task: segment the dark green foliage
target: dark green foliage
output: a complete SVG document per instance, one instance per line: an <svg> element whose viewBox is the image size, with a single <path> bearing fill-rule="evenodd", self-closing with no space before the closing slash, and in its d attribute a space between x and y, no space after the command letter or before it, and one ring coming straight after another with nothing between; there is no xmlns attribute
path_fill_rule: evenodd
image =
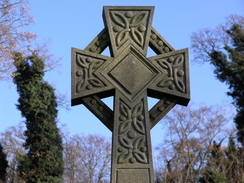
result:
<svg viewBox="0 0 244 183"><path fill-rule="evenodd" d="M214 143L212 148L211 155L208 161L206 168L202 170L202 175L199 179L199 183L212 183L219 182L223 183L232 182L241 183L243 182L244 162L243 156L243 152L242 148L238 148L235 143L234 138L230 135L229 140L228 147L222 148L221 146L221 142L218 144Z"/></svg>
<svg viewBox="0 0 244 183"><path fill-rule="evenodd" d="M224 48L227 53L222 52L213 50L209 55L211 59L211 63L216 67L214 72L219 80L228 84L230 90L227 94L233 98L235 106L237 107L237 114L234 121L238 130L238 139L244 146L244 27L238 24L234 24L231 29L227 32L232 40L233 47L225 46Z"/></svg>
<svg viewBox="0 0 244 183"><path fill-rule="evenodd" d="M63 167L62 152L62 141L56 124L57 110L57 104L54 90L47 82L43 81L44 71L44 61L35 54L25 59L19 52L14 54L15 61L14 63L17 70L14 74L14 82L17 86L17 90L20 96L19 98L17 107L22 112L22 116L26 118L26 125L27 129L24 134L27 138L24 146L28 151L27 155L18 158L19 164L18 169L21 177L29 183L46 182L62 182Z"/></svg>
<svg viewBox="0 0 244 183"><path fill-rule="evenodd" d="M244 157L243 148L241 148L237 147L233 137L231 135L229 138L229 142L228 147L225 151L226 163L225 163L227 168L226 169L226 175L228 178L228 182L240 182L242 183L244 180L243 174L244 170Z"/></svg>
<svg viewBox="0 0 244 183"><path fill-rule="evenodd" d="M199 183L226 183L228 182L225 177L225 176L218 172L219 171L213 170L207 170L203 172L203 176L199 178Z"/></svg>
<svg viewBox="0 0 244 183"><path fill-rule="evenodd" d="M6 170L8 166L7 155L4 153L3 148L1 142L0 144L0 182L4 183L6 180Z"/></svg>

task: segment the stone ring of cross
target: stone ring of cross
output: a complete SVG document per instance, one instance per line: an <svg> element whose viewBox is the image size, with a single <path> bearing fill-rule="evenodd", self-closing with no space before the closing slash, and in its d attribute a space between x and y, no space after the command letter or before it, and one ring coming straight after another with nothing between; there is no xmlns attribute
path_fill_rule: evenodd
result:
<svg viewBox="0 0 244 183"><path fill-rule="evenodd" d="M103 16L105 27L84 50L72 48L72 106L82 104L86 106L113 134L111 180L112 183L127 182L153 183L153 169L150 131L176 104L187 105L190 99L189 68L188 53L188 49L176 50L151 26L154 11L154 7L148 6L137 7L125 6L105 6L103 10ZM100 99L112 96L114 97L113 111ZM149 111L147 97L152 97L159 100ZM148 46L155 52L155 56L147 57ZM111 57L100 54L108 47L109 47Z"/></svg>

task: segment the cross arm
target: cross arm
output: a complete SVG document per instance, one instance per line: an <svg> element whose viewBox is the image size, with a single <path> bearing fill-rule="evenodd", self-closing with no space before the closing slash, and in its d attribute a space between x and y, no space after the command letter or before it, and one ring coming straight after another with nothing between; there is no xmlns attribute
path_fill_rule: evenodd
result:
<svg viewBox="0 0 244 183"><path fill-rule="evenodd" d="M156 80L148 87L148 94L152 97L161 99L162 96L167 95L173 96L177 99L177 103L183 105L187 105L190 99L190 91L189 76L188 49L181 49L183 50L173 51L148 58L160 71L160 73Z"/></svg>
<svg viewBox="0 0 244 183"><path fill-rule="evenodd" d="M72 48L72 105L76 105L82 103L80 99L80 98L90 96L94 94L98 95L101 98L111 96L113 93L113 87L108 81L103 78L99 72L97 72L98 68L103 67L103 65L106 61L110 59L110 57L105 56L83 50L75 49L77 48Z"/></svg>

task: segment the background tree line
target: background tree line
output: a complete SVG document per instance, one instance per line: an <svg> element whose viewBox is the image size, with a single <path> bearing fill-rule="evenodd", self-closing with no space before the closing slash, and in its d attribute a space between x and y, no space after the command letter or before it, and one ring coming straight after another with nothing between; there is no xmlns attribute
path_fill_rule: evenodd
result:
<svg viewBox="0 0 244 183"><path fill-rule="evenodd" d="M242 182L244 177L243 149L240 143L237 142L236 129L230 123L233 118L234 114L228 106L223 104L211 106L199 106L179 107L176 108L162 120L161 124L166 135L162 142L157 148L154 161L155 177L155 182L159 183L168 182ZM60 135L62 138L64 170L62 176L63 182L72 183L78 182L91 183L96 183L109 182L110 176L111 143L109 138L99 135L84 135L80 134L70 135L66 127L60 128ZM0 140L7 156L8 163L7 174L7 182L25 182L20 175L18 169L18 157L25 155L27 153L23 146L26 138L23 134L26 125L22 122L17 126L10 127L0 134Z"/></svg>
<svg viewBox="0 0 244 183"><path fill-rule="evenodd" d="M63 140L63 153L64 171L62 177L64 182L71 183L82 182L86 183L97 182L109 182L110 168L111 144L110 140L100 135L90 135L76 134L71 136L68 131L66 127L62 127L60 134ZM25 182L21 177L18 171L18 157L24 155L26 151L23 146L24 141L25 142L26 138L23 134L25 130L24 122L20 122L17 126L13 126L0 133L0 140L2 143L4 149L4 153L8 156L7 157L8 164L6 177L8 182L15 182L20 183Z"/></svg>
<svg viewBox="0 0 244 183"><path fill-rule="evenodd" d="M161 145L157 147L159 154L155 160L155 169L156 183L171 182L173 183L178 182L184 183L193 182L205 183L210 182L216 183L221 182L243 182L244 178L244 154L243 149L237 141L236 135L236 131L234 127L230 127L230 123L233 118L233 112L229 111L229 107L225 106L223 105L192 107L176 107L169 116L168 114L161 123L164 125L166 135Z"/></svg>

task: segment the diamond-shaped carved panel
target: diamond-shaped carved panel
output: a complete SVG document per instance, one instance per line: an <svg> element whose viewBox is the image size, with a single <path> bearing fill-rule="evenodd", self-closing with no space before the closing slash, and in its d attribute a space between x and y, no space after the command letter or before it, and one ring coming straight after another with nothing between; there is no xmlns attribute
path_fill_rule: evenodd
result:
<svg viewBox="0 0 244 183"><path fill-rule="evenodd" d="M138 59L136 56L131 53L130 53L113 69L112 69L110 73L113 78L126 89L127 89L129 93L133 94L134 93L149 80L153 76L153 72L139 60Z"/></svg>
<svg viewBox="0 0 244 183"><path fill-rule="evenodd" d="M156 79L160 71L143 55L132 45L127 45L123 51L109 63L106 67L102 72L102 75L116 87L123 95L127 97L127 99L132 100L135 98L148 87L148 85Z"/></svg>

